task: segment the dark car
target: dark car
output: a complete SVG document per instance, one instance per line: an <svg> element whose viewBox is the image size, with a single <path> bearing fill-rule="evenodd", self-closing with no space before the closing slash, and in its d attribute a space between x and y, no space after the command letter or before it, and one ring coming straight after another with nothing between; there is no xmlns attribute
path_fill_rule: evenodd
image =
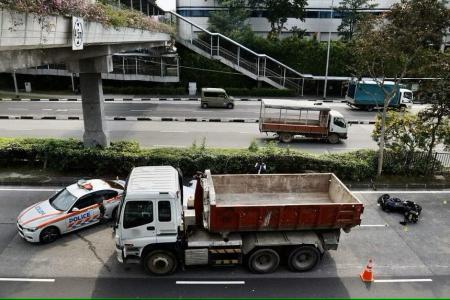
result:
<svg viewBox="0 0 450 300"><path fill-rule="evenodd" d="M378 198L378 203L384 212L396 212L404 214L405 219L403 223L409 222L412 223L416 223L418 220L422 210L421 206L412 201L406 200L402 200L396 197L392 197L388 194L384 194Z"/></svg>

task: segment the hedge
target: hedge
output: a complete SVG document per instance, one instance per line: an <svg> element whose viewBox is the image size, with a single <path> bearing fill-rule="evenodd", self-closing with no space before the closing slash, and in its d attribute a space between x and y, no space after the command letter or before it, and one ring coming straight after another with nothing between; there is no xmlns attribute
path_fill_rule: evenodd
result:
<svg viewBox="0 0 450 300"><path fill-rule="evenodd" d="M211 169L213 173L219 174L234 173L255 173L254 164L261 160L267 164L267 173L334 172L340 179L358 181L368 179L376 172L376 151L363 150L342 154L329 154L317 155L279 148L271 144L265 147L246 149L211 149L200 146L181 149L177 148L163 148L141 149L136 142L118 142L105 149L93 148L84 148L82 142L72 139L1 138L0 139L0 165L6 167L15 167L24 166L41 168L68 173L85 174L85 176L126 176L133 167L145 165L170 165L181 168L183 174L189 176L206 169Z"/></svg>

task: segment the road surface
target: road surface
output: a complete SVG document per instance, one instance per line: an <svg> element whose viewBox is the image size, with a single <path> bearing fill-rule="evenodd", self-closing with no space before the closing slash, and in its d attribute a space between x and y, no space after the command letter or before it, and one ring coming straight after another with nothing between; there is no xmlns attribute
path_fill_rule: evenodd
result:
<svg viewBox="0 0 450 300"><path fill-rule="evenodd" d="M0 297L173 297L320 297L359 298L363 297L378 298L392 297L415 298L450 298L450 245L449 192L404 192L392 195L416 201L424 207L419 223L405 227L399 224L401 215L384 213L375 203L381 192L357 192L357 196L366 206L362 219L362 226L354 228L349 234L342 233L338 250L326 253L319 267L311 272L293 273L282 267L273 274L259 275L249 273L244 267L212 268L205 267L191 268L167 277L158 277L145 275L140 265L120 265L115 258L112 228L106 223L66 235L50 245L36 245L25 242L17 233L15 222L20 211L31 204L46 198L55 191L56 187L0 186ZM360 281L359 275L370 257L374 260L374 272L375 282L367 285Z"/></svg>

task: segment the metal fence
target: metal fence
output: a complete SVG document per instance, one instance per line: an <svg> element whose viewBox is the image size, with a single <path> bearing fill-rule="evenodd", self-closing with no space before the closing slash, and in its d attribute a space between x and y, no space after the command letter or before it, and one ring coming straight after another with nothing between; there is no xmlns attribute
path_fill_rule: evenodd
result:
<svg viewBox="0 0 450 300"><path fill-rule="evenodd" d="M414 173L425 174L446 174L450 173L450 152L434 152L430 155L426 152L420 152L408 153L400 154L396 152L385 152L385 165L390 166L394 168L402 168L398 171L402 171L407 174L409 170L410 171L414 171Z"/></svg>

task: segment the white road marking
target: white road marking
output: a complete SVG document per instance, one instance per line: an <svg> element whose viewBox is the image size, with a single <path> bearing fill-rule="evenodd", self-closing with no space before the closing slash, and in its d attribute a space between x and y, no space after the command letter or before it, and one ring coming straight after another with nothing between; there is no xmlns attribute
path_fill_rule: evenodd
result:
<svg viewBox="0 0 450 300"><path fill-rule="evenodd" d="M355 193L368 194L377 194L381 193L398 194L433 194L450 193L450 190L431 191L421 190L413 191L415 190L405 191L389 191L385 190L375 191L359 191L353 190L351 191Z"/></svg>
<svg viewBox="0 0 450 300"><path fill-rule="evenodd" d="M176 145L153 145L153 147L158 148L158 147L163 148L187 148L186 146Z"/></svg>
<svg viewBox="0 0 450 300"><path fill-rule="evenodd" d="M368 225L362 224L364 225L360 225L360 227L388 227L388 224L375 224L371 225L367 224Z"/></svg>
<svg viewBox="0 0 450 300"><path fill-rule="evenodd" d="M381 280L374 280L375 283L393 283L410 282L432 282L432 279L383 279Z"/></svg>
<svg viewBox="0 0 450 300"><path fill-rule="evenodd" d="M50 109L46 108L47 109L41 109L44 111L52 111L54 109Z"/></svg>
<svg viewBox="0 0 450 300"><path fill-rule="evenodd" d="M158 131L161 133L185 133L188 131Z"/></svg>
<svg viewBox="0 0 450 300"><path fill-rule="evenodd" d="M9 282L55 282L55 279L49 279L31 278L0 278L0 281Z"/></svg>
<svg viewBox="0 0 450 300"><path fill-rule="evenodd" d="M245 281L176 281L176 284L193 285L241 285L245 284Z"/></svg>
<svg viewBox="0 0 450 300"><path fill-rule="evenodd" d="M66 112L69 110L67 109L58 109L55 111L60 112Z"/></svg>
<svg viewBox="0 0 450 300"><path fill-rule="evenodd" d="M153 110L129 110L132 112L144 112L151 111Z"/></svg>
<svg viewBox="0 0 450 300"><path fill-rule="evenodd" d="M38 191L43 192L41 191L49 192L58 191L61 189L37 189L19 188L0 188L0 191L27 191L31 192Z"/></svg>

